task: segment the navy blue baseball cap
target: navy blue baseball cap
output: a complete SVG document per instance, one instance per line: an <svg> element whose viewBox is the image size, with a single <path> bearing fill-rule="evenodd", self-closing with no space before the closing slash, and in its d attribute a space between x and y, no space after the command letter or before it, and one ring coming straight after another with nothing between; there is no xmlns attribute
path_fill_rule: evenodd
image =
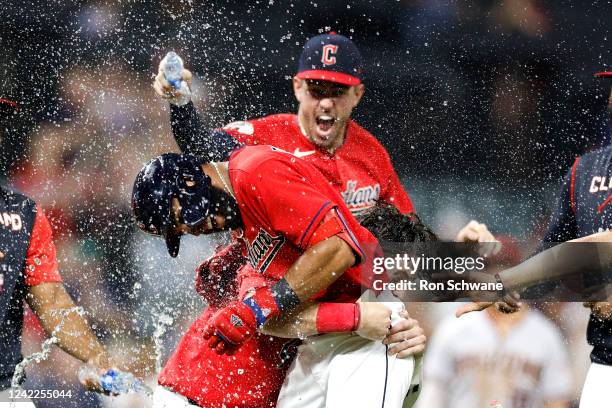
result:
<svg viewBox="0 0 612 408"><path fill-rule="evenodd" d="M172 198L177 198L181 206L182 221L189 227L194 228L202 224L210 213L210 180L202 171L199 159L191 155L182 155L174 153L168 153L155 158L142 168L135 180L132 192L132 208L138 227L149 234L164 236L169 253L173 258L178 255L180 244L180 236L174 229L175 224L172 212Z"/></svg>
<svg viewBox="0 0 612 408"><path fill-rule="evenodd" d="M360 84L363 78L363 62L362 57L357 47L351 40L344 36L331 32L329 33L320 35L313 37L307 41L300 57L299 62L298 71L296 77L302 79L310 79L327 81L337 83L344 85L352 86Z"/></svg>

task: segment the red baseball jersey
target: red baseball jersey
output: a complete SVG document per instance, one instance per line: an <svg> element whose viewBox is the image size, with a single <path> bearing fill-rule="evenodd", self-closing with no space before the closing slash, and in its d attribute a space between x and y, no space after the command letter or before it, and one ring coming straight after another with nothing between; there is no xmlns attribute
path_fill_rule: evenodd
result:
<svg viewBox="0 0 612 408"><path fill-rule="evenodd" d="M289 340L258 334L243 344L231 356L218 354L208 346L202 334L208 320L219 309L209 306L192 324L180 341L174 353L164 367L158 378L158 383L194 401L199 405L206 408L223 408L227 407L250 408L267 408L274 407L285 376L287 367L282 366L280 355L283 345Z"/></svg>
<svg viewBox="0 0 612 408"><path fill-rule="evenodd" d="M373 253L378 247L375 238L356 221L336 190L315 167L292 154L270 146L253 146L241 149L232 154L229 164L230 178L240 208L250 267L241 268L238 277L240 300L253 289L275 283L308 247L336 234L348 243L367 269ZM218 355L208 347L202 336L203 327L217 309L209 307L189 328L159 376L159 383L207 408L233 407L256 408L274 407L287 370L280 367L280 353L287 340L258 334L246 342L231 356ZM371 275L362 271L359 265L348 270L329 288L316 296L320 300L354 301L360 296L361 285L370 286ZM339 229L320 227L322 221L329 219L330 215L339 221Z"/></svg>
<svg viewBox="0 0 612 408"><path fill-rule="evenodd" d="M314 166L290 153L271 146L253 146L241 149L233 153L229 161L230 178L243 222L244 238L247 245L247 256L251 266L271 283L278 281L310 245L336 235L350 245L361 263L368 265L378 247L377 242L370 232L359 224L335 189ZM324 298L349 295L355 300L359 297L361 286L370 287L373 276L372 272L357 265L344 272ZM340 228L319 228L324 220L332 216ZM242 286L249 284L248 279L244 279Z"/></svg>
<svg viewBox="0 0 612 408"><path fill-rule="evenodd" d="M305 137L299 125L297 115L291 114L279 114L244 122L233 122L222 129L246 145L271 145L289 152L315 166L335 189L340 192L346 204L354 214L375 204L376 199L380 198L395 205L403 213L414 212L412 201L402 186L390 160L388 153L373 135L353 121L349 120L344 144L332 155L318 148Z"/></svg>

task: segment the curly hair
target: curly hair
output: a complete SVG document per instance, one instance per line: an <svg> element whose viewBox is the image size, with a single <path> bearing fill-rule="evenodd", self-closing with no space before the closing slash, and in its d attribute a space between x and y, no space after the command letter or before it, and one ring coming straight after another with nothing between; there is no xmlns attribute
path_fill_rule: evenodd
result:
<svg viewBox="0 0 612 408"><path fill-rule="evenodd" d="M357 217L362 226L366 228L379 240L398 242L431 242L438 241L438 237L429 227L425 225L415 213L402 214L394 205L383 201L378 201L376 205L362 213Z"/></svg>

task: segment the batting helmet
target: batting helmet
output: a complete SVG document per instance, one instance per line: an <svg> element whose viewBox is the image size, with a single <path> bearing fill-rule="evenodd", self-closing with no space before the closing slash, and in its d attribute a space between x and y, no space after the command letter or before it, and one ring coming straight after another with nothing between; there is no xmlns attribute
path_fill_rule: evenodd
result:
<svg viewBox="0 0 612 408"><path fill-rule="evenodd" d="M177 198L181 206L182 221L191 228L195 228L205 221L210 212L210 179L205 175L200 167L200 162L195 156L169 153L156 157L141 169L135 180L132 193L132 207L137 224L144 232L164 236L169 253L173 257L177 256L180 244L180 235L174 230L175 223L172 213L172 198Z"/></svg>

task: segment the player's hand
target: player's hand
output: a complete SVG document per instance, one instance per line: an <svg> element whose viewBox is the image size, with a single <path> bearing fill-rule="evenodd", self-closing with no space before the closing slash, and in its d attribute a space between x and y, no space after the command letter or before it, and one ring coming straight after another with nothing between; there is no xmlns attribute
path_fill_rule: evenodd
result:
<svg viewBox="0 0 612 408"><path fill-rule="evenodd" d="M590 308L593 314L597 317L604 320L612 320L612 303L608 302L585 302L583 306Z"/></svg>
<svg viewBox="0 0 612 408"><path fill-rule="evenodd" d="M475 243L479 243L478 251L481 256L491 256L497 254L501 249L501 244L488 229L486 225L473 220L471 220L467 225L463 227L457 235L455 239L456 242Z"/></svg>
<svg viewBox="0 0 612 408"><path fill-rule="evenodd" d="M423 330L416 319L411 318L407 310L402 310L399 316L403 318L393 326L384 340L383 344L392 345L388 350L388 355L393 355L397 354L397 358L405 358L423 353L425 349L427 340Z"/></svg>
<svg viewBox="0 0 612 408"><path fill-rule="evenodd" d="M218 247L215 253L201 264L196 270L196 291L209 305L217 307L223 307L236 297L238 290L235 278L240 267L244 266L246 259L243 254L244 244L242 241L236 241L224 247Z"/></svg>
<svg viewBox="0 0 612 408"><path fill-rule="evenodd" d="M383 340L387 335L391 326L391 311L388 307L381 303L375 302L358 302L360 309L360 319L358 328L355 332L360 336L371 340L378 341Z"/></svg>
<svg viewBox="0 0 612 408"><path fill-rule="evenodd" d="M512 313L518 311L521 306L519 294L515 291L509 290L501 294L495 291L484 291L480 290L476 291L463 293L460 297L469 297L475 301L461 306L455 313L457 318L467 313L477 311L481 311L491 306L495 305L498 311L505 313ZM486 273L472 271L464 275L467 281L471 282L492 284L497 282L496 277Z"/></svg>
<svg viewBox="0 0 612 408"><path fill-rule="evenodd" d="M84 388L88 391L99 393L107 395L112 395L102 389L99 379L103 375L111 368L116 368L116 364L112 362L106 352L102 352L87 361L87 365L79 370L79 381Z"/></svg>
<svg viewBox="0 0 612 408"><path fill-rule="evenodd" d="M230 353L254 335L256 331L256 320L251 309L242 302L238 301L233 301L229 305L215 313L206 324L203 331L203 337L208 340L209 347L215 350L218 354Z"/></svg>
<svg viewBox="0 0 612 408"><path fill-rule="evenodd" d="M467 313L484 310L494 305L499 312L506 313L513 313L519 310L522 305L522 303L518 301L518 295L515 293L504 296L502 300L494 302L492 301L479 301L473 302L463 305L456 310L455 315L458 318Z"/></svg>
<svg viewBox="0 0 612 408"><path fill-rule="evenodd" d="M183 105L190 101L191 99L192 73L187 69L183 69L182 74L182 79L187 85L187 87L180 89L174 88L166 79L164 73L165 65L165 61L163 58L159 65L157 74L154 81L153 86L157 94L168 101L169 103L177 105Z"/></svg>
<svg viewBox="0 0 612 408"><path fill-rule="evenodd" d="M458 318L465 314L472 312L485 310L486 309L494 304L494 302L484 301L480 301L478 302L472 302L461 306L456 310L455 315Z"/></svg>

